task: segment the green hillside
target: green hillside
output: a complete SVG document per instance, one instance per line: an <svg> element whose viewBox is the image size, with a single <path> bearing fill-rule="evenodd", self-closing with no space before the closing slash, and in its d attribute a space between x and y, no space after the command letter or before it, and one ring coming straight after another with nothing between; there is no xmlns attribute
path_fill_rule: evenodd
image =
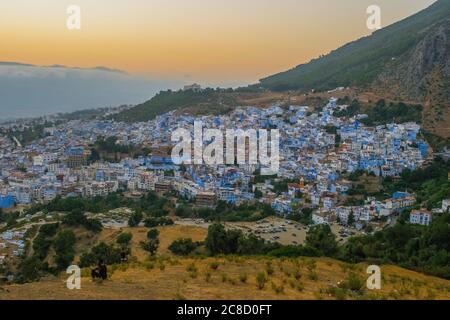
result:
<svg viewBox="0 0 450 320"><path fill-rule="evenodd" d="M372 82L380 75L387 64L402 56L417 45L426 37L432 26L440 23L450 17L450 0L439 0L428 8L410 17L376 32L371 35L348 44L320 58L313 60L306 64L300 65L290 70L260 80L263 87L274 90L311 89L325 90L341 86L365 86Z"/></svg>
<svg viewBox="0 0 450 320"><path fill-rule="evenodd" d="M197 92L191 90L183 91L182 90L176 91L162 91L146 102L135 107L120 113L114 116L114 120L129 122L137 122L150 120L161 114L175 110L189 109L194 113L201 113L220 114L225 112L235 105L235 101L233 97L227 90L208 88Z"/></svg>

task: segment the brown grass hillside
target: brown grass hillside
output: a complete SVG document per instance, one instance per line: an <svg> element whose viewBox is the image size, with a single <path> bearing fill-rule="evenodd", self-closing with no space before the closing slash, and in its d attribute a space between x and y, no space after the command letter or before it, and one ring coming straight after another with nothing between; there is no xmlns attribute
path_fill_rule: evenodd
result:
<svg viewBox="0 0 450 320"><path fill-rule="evenodd" d="M360 293L336 294L331 290L337 283L346 279L352 272L362 279L366 279L366 264L352 265L325 258L273 259L262 257L235 257L194 259L190 258L159 257L155 259L118 266L110 267L110 279L101 283L92 281L89 277L82 277L82 289L69 291L66 287L64 274L59 278L49 278L36 283L0 287L0 299L248 299L252 300L281 299L307 300L312 299L450 299L450 282L445 280L423 275L394 266L382 266L382 290L364 290ZM261 271L268 277L263 289L258 289L256 276ZM212 269L214 264L218 265L217 269Z"/></svg>
<svg viewBox="0 0 450 320"><path fill-rule="evenodd" d="M35 283L0 286L0 299L248 299L252 300L267 299L450 299L450 281L409 271L396 266L385 265L381 267L382 275L382 290L369 290L365 288L367 264L353 265L326 258L305 258L283 259L264 257L240 257L232 256L212 258L182 258L171 255L167 248L172 241L184 237L189 237L196 241L204 240L207 230L199 227L173 225L169 227L160 228L160 246L157 257L150 257L139 248L139 241L144 240L148 229L144 228L105 229L99 235L92 237L83 233L78 233L85 245L104 241L112 244L121 231L133 232L132 251L133 258L129 264L109 266L109 280L102 282L93 282L89 276L89 269L83 269L82 290L70 290L66 288L66 275L62 274L58 277L49 277ZM339 282L346 282L349 278L358 279L362 289L358 291L335 289ZM256 281L258 273L264 273L266 280L263 289L259 289ZM82 251L82 245L78 244L77 251Z"/></svg>

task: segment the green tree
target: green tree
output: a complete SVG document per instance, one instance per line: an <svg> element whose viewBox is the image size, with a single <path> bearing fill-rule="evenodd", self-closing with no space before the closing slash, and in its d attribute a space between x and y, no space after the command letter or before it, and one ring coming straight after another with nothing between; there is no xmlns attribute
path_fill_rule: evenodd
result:
<svg viewBox="0 0 450 320"><path fill-rule="evenodd" d="M338 252L338 247L335 236L332 232L330 226L326 224L316 226L312 227L308 232L306 238L306 245L317 250L321 255L326 256L332 257Z"/></svg>
<svg viewBox="0 0 450 320"><path fill-rule="evenodd" d="M17 281L21 283L28 282L37 281L43 275L44 264L38 257L34 256L33 257L29 257L22 260L19 265L18 270L18 274Z"/></svg>
<svg viewBox="0 0 450 320"><path fill-rule="evenodd" d="M186 239L181 239L175 240L169 247L169 249L173 254L178 255L188 255L195 251L199 244L194 242L190 238L184 238Z"/></svg>
<svg viewBox="0 0 450 320"><path fill-rule="evenodd" d="M205 243L205 245L210 254L214 255L219 253L223 253L228 244L227 243L227 234L223 225L221 224L216 223L210 226L209 225L207 237Z"/></svg>
<svg viewBox="0 0 450 320"><path fill-rule="evenodd" d="M149 240L153 240L158 239L159 233L160 232L156 229L150 229L147 234L147 237Z"/></svg>
<svg viewBox="0 0 450 320"><path fill-rule="evenodd" d="M254 194L255 199L259 199L262 198L263 194L262 193L259 189L255 189Z"/></svg>
<svg viewBox="0 0 450 320"><path fill-rule="evenodd" d="M90 252L83 253L80 257L80 267L88 267L96 264L100 261L102 261L106 264L110 265L111 264L120 263L121 259L121 249L117 248L113 245L109 245L103 242L93 247Z"/></svg>
<svg viewBox="0 0 450 320"><path fill-rule="evenodd" d="M347 224L348 226L352 226L354 224L355 220L354 214L352 209L350 213L350 215L349 213Z"/></svg>
<svg viewBox="0 0 450 320"><path fill-rule="evenodd" d="M53 243L53 247L55 251L55 261L57 265L58 270L62 270L68 267L72 262L74 258L75 254L74 246L76 242L76 237L73 231L69 230L63 230L58 233Z"/></svg>
<svg viewBox="0 0 450 320"><path fill-rule="evenodd" d="M118 244L124 247L128 247L133 237L131 233L127 232L122 232L117 238L116 240L117 244Z"/></svg>
<svg viewBox="0 0 450 320"><path fill-rule="evenodd" d="M158 240L159 232L157 229L152 229L148 231L147 235L148 241L141 241L140 244L141 248L146 251L150 253L151 256L155 255L160 243L159 238Z"/></svg>
<svg viewBox="0 0 450 320"><path fill-rule="evenodd" d="M130 217L128 221L128 225L131 227L137 227L142 220L143 219L143 215L141 211L140 210L136 210Z"/></svg>
<svg viewBox="0 0 450 320"><path fill-rule="evenodd" d="M151 256L155 255L156 252L159 246L159 239L155 239L153 240L146 241L144 242L143 240L140 244L142 249L150 253Z"/></svg>

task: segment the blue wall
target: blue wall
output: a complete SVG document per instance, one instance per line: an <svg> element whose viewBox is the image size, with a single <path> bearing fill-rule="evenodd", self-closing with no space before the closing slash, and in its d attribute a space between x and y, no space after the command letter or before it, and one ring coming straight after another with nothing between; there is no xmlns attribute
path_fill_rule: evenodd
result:
<svg viewBox="0 0 450 320"><path fill-rule="evenodd" d="M14 206L14 200L13 196L9 195L7 196L0 196L0 208L4 209L8 209Z"/></svg>

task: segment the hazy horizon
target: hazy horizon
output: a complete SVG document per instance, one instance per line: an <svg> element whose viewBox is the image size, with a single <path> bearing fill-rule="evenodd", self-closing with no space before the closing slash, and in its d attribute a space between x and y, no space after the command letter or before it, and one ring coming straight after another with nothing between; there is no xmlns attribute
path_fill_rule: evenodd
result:
<svg viewBox="0 0 450 320"><path fill-rule="evenodd" d="M381 7L382 28L426 8L436 0L429 0L368 0L250 0L244 1L194 0L190 1L178 0L130 0L125 2L100 0L94 2L87 0L42 0L38 2L29 0L0 3L0 61L13 61L41 65L65 65L75 67L89 68L101 65L109 68L120 69L132 74L149 74L156 78L187 79L193 82L214 83L254 83L262 77L291 68L354 40L372 33L366 26L366 8L375 3ZM77 4L81 10L81 30L70 30L66 29L67 6Z"/></svg>
<svg viewBox="0 0 450 320"><path fill-rule="evenodd" d="M233 87L255 83L262 77L290 69L357 39L372 33L366 26L367 15L366 10L373 0L343 0L338 2L329 0L265 0L231 1L133 0L125 2L101 0L94 2L86 0L68 1L43 0L38 2L29 0L0 3L0 61L31 64L36 66L20 66L0 65L0 110L2 118L31 116L84 109L140 103L150 99L158 90L180 88L184 84L197 82L205 86ZM436 0L378 0L376 4L381 7L382 28L403 19L431 5ZM81 30L67 30L67 7L73 3L81 7ZM91 69L98 66L122 70L128 74L115 74L109 71Z"/></svg>

